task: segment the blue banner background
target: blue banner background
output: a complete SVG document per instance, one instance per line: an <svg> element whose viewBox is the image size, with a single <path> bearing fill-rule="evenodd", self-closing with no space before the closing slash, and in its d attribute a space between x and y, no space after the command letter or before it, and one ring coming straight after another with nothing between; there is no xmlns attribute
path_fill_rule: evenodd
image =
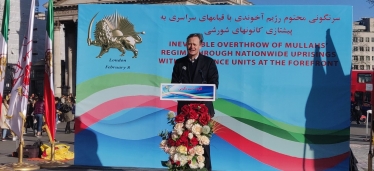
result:
<svg viewBox="0 0 374 171"><path fill-rule="evenodd" d="M287 124L305 128L325 130L342 130L349 127L349 114L352 25L352 7L348 6L227 6L131 5L79 5L77 86L83 85L93 79L116 73L129 73L153 75L170 80L174 60L184 55L164 55L162 50L185 50L185 47L170 47L170 41L185 42L189 33L203 33L206 44L202 51L232 52L232 55L208 55L223 63L217 64L220 76L220 85L218 89L218 98L237 100L254 108L260 112L262 116ZM138 58L134 59L131 51L126 51L125 56L120 57L121 52L113 48L101 58L96 58L100 51L100 47L87 45L87 34L90 22L93 16L98 13L93 26L101 19L116 12L125 17L134 24L135 32L146 31L145 35L138 35L144 39L142 43L135 45L139 52ZM114 160L105 158L112 155L105 146L111 142L99 142L100 165L116 166L120 165L133 166L160 167L160 160L167 159L165 154L151 150L153 155L140 161L127 159L126 161L120 159ZM238 56L234 51L272 51L287 52L289 57ZM123 155L128 154L145 153L147 148L154 149L159 141L158 137L147 137L153 139L143 143L150 145L142 151L129 151L131 147L142 143L129 144L129 146L119 143L118 147L123 147ZM80 117L95 107L94 103L86 102L82 92L77 92L78 103L76 116ZM252 42L269 43L267 47L218 47L228 42ZM90 129L95 129L95 124L76 135L76 153L86 153L81 150L88 135L82 133ZM308 54L315 52L336 53L335 57L313 57L291 56L295 51ZM307 66L293 65L295 61L300 63L300 61L323 61L330 62L333 66ZM213 167L219 170L229 170L233 167L218 158L213 158ZM248 157L259 168L266 170L278 170ZM233 34L237 29L260 31L250 35L241 33ZM74 161L83 165L93 163L80 157ZM233 65L236 60L251 60L249 64L239 65ZM297 48L287 48L286 43L294 43L302 46ZM246 160L240 160L243 164L237 164L238 168L247 168ZM128 115L138 108L133 110L125 109L119 112ZM161 118L153 118L154 124L167 121ZM270 60L284 61L284 65L272 64ZM212 143L219 142L226 142L218 137L214 137ZM161 131L165 124L159 124L153 129ZM274 33L279 30L292 31L292 35L278 32ZM108 66L120 66L126 69L108 69ZM237 149L232 154L247 156ZM167 113L167 110L160 111L153 107L154 112ZM342 151L349 151L347 142ZM93 87L98 85L93 85L86 88L87 93ZM224 144L228 149L235 148L229 144ZM123 58L126 62L112 62ZM321 48L309 45L319 43ZM157 81L151 81L154 86L159 85ZM235 21L245 17L250 20ZM140 78L130 78L129 83ZM335 167L347 167L344 163ZM217 19L209 21L210 16ZM187 21L195 16L196 20ZM113 117L117 113L112 113L109 117ZM222 154L212 151L217 156ZM216 16L223 18L220 22ZM273 34L268 34L272 28ZM162 64L162 60L169 61ZM97 134L99 140L102 135ZM93 29L91 34L94 39ZM102 84L108 83L103 80Z"/></svg>

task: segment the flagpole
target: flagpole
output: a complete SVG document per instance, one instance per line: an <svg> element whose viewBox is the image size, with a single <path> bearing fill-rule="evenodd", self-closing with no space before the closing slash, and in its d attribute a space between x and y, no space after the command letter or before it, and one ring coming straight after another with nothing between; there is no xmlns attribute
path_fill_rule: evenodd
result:
<svg viewBox="0 0 374 171"><path fill-rule="evenodd" d="M25 123L25 118L24 118L22 113L20 111L20 115L22 119L21 133L19 139L20 140L19 143L19 148L18 146L19 151L18 155L19 159L19 163L22 163L23 161L23 153L24 141L23 134L24 130L24 126L23 126Z"/></svg>
<svg viewBox="0 0 374 171"><path fill-rule="evenodd" d="M27 171L36 170L40 169L40 166L34 164L28 163L24 163L23 160L23 151L24 143L23 134L21 134L19 140L20 140L17 153L18 153L18 163L11 163L3 165L7 168L11 168L13 170L18 170ZM22 118L22 124L23 126L25 122L25 118ZM21 130L24 131L24 127L22 126ZM20 111L20 115L23 116L21 112ZM0 165L0 171L2 167Z"/></svg>
<svg viewBox="0 0 374 171"><path fill-rule="evenodd" d="M45 114L43 118L45 120L43 128L45 129L48 135L51 145L51 157L50 161L43 162L38 165L42 168L68 167L69 165L63 162L57 161L55 159L55 138L56 120L55 116L56 116L55 102L53 80L53 45L54 21L53 0L49 0L48 5L48 13L46 16L47 21L46 26L46 31L45 54L45 61L44 86Z"/></svg>
<svg viewBox="0 0 374 171"><path fill-rule="evenodd" d="M65 167L69 167L69 164L65 163L66 162L56 161L55 158L55 143L56 143L52 137L51 134L50 130L46 122L44 122L43 129L45 129L49 138L51 145L51 157L50 161L46 161L39 163L39 166L42 168L48 168ZM45 119L44 116L43 119Z"/></svg>
<svg viewBox="0 0 374 171"><path fill-rule="evenodd" d="M19 113L22 119L22 129L21 127L22 132L21 132L19 140L20 140L18 148L18 163L12 163L3 165L8 168L13 168L11 169L16 170L29 171L36 170L40 169L40 166L34 164L28 163L24 163L23 160L23 154L24 140L23 136L24 126L23 126L25 122L25 118L22 116L24 116L21 112ZM1 166L0 169L1 171Z"/></svg>

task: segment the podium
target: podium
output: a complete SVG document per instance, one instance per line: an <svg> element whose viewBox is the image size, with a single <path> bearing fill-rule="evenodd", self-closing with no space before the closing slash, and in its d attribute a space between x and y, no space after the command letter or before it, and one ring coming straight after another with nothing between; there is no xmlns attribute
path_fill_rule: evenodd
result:
<svg viewBox="0 0 374 171"><path fill-rule="evenodd" d="M168 100L195 101L215 101L216 97L216 85L214 84L180 84L166 83L162 83L160 87L160 100Z"/></svg>

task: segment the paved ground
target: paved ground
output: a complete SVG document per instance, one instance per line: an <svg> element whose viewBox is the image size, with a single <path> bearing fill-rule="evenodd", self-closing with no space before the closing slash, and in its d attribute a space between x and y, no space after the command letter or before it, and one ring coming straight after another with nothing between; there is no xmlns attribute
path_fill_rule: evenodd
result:
<svg viewBox="0 0 374 171"><path fill-rule="evenodd" d="M12 157L10 157L11 153L16 150L16 149L19 145L19 141L13 141L10 139L6 139L8 140L4 142L0 142L0 163L4 164L5 163L18 162L18 158ZM70 146L70 151L74 151L74 135L73 133L69 134L65 134L64 132L64 128L66 124L67 123L60 123L59 125L58 123L58 128L56 136L56 139L61 143L66 144ZM30 127L27 131L28 131L24 136L25 141L25 145L32 145L39 140L34 135L32 131ZM45 143L49 145L48 135L44 132L40 140ZM25 162L34 163L36 163L35 162L24 159ZM69 164L72 164L72 161L70 161ZM70 126L73 126L72 122Z"/></svg>
<svg viewBox="0 0 374 171"><path fill-rule="evenodd" d="M12 152L14 152L19 145L18 142L8 139L7 141L3 142L0 141L0 165L15 163L18 163L18 158L10 156ZM157 171L165 171L165 169L153 169L131 168L111 168L107 167L95 168L85 167L73 166L73 160L65 162L68 167L61 168L41 169L42 171L47 170L59 170L80 171L85 170L89 171L114 170L139 171L150 171L148 170ZM70 146L70 151L74 152L74 133L69 134L65 134L64 130L66 123L59 123L56 138L59 142ZM34 136L30 128L27 133L24 137L26 145L31 145L38 141L38 138ZM36 164L40 164L42 161L33 161L24 157L23 162L27 163ZM43 133L43 136L39 139L49 145L48 137L46 133ZM71 128L73 128L73 123L71 123Z"/></svg>
<svg viewBox="0 0 374 171"><path fill-rule="evenodd" d="M365 124L358 125L352 122L351 127L351 136L350 146L355 156L358 161L357 165L360 171L367 171L368 164L368 159L369 143L363 140L366 138ZM18 146L17 142L10 140L4 142L0 142L0 165L18 162L18 158L9 156ZM138 171L150 171L148 170L157 171L164 171L167 169L153 169L131 168L93 168L73 166L73 161L69 161L65 163L71 165L67 168L39 169L42 170L59 170L80 171L85 170L89 171L110 170L115 170ZM64 134L64 128L66 123L59 123L56 138L62 143L70 145L70 151L74 151L74 134ZM26 145L31 145L39 139L32 135L34 134L30 132L24 136ZM23 161L29 163L35 164L39 164L41 161L31 161L25 158ZM48 143L48 137L44 134L41 139L43 143L44 142Z"/></svg>
<svg viewBox="0 0 374 171"><path fill-rule="evenodd" d="M359 170L360 171L367 171L368 165L368 164L369 142L365 141L366 138L370 138L367 136L366 135L366 126L367 125L363 124L358 125L353 122L352 121L351 127L350 142L350 146L354 155L358 161L357 165Z"/></svg>

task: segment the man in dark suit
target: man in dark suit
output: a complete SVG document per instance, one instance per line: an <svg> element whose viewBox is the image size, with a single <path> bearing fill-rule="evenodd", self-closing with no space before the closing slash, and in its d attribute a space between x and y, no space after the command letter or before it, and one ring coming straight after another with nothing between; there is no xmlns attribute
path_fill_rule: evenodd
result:
<svg viewBox="0 0 374 171"><path fill-rule="evenodd" d="M187 47L188 55L184 57L177 59L174 65L173 70L171 83L204 84L215 84L218 90L219 78L218 71L214 60L207 56L203 55L199 53L202 46L203 40L203 35L199 33L190 34L187 38ZM204 147L205 167L209 170L211 170L210 151L210 145ZM208 107L209 114L213 117L215 112L214 111L213 102L198 102L203 103ZM177 114L181 113L181 108L185 105L191 103L195 103L197 102L183 101L178 101Z"/></svg>

